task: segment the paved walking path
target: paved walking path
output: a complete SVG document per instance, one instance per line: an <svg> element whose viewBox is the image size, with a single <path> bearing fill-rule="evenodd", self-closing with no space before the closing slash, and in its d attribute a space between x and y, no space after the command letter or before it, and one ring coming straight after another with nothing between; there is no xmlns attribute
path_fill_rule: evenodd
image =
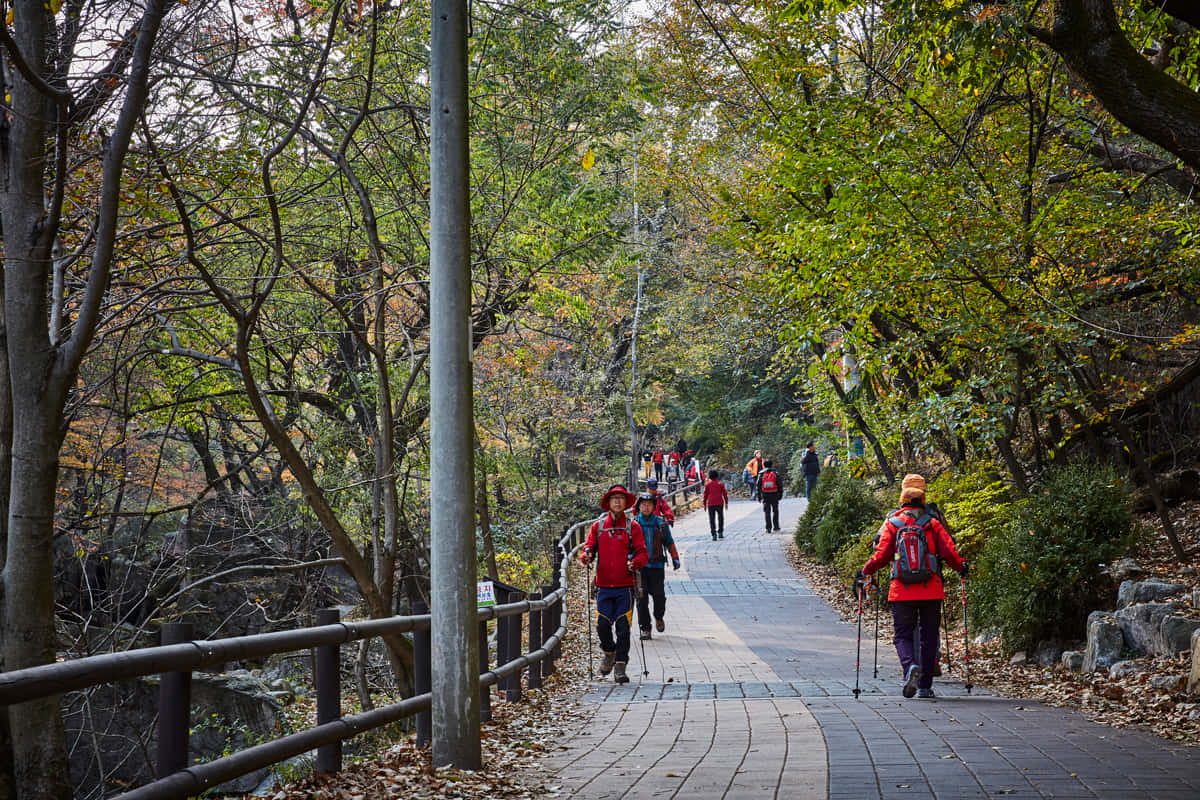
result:
<svg viewBox="0 0 1200 800"><path fill-rule="evenodd" d="M797 498L781 505L783 533L764 533L760 505L742 501L730 506L724 540L711 541L706 515L692 513L675 527L685 569L668 573L667 630L645 643L645 665L635 630L629 670L632 683L622 686L598 678L584 700L590 715L547 761L561 786L557 796L604 800L620 798L829 798L833 800L884 798L1057 798L1200 800L1200 752L1137 732L1100 727L1076 713L1021 700L998 698L976 688L970 697L952 676L935 679L936 700L904 700L899 694L899 667L890 641L879 643L879 679L872 679L872 640L862 642L861 699L854 699L856 627L841 620L788 565L783 547L805 505Z"/></svg>

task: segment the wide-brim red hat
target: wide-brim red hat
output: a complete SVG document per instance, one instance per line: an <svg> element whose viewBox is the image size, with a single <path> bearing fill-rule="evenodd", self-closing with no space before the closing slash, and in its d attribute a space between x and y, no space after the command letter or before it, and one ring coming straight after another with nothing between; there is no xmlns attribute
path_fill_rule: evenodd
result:
<svg viewBox="0 0 1200 800"><path fill-rule="evenodd" d="M601 508L607 510L609 506L609 500L615 494L620 494L624 496L626 503L626 508L632 508L636 497L631 493L622 485L617 484L611 487L604 495L600 504Z"/></svg>

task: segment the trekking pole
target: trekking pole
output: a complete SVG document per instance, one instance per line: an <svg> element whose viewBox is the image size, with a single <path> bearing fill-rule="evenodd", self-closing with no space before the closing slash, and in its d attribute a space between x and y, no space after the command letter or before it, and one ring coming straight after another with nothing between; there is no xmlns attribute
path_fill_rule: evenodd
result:
<svg viewBox="0 0 1200 800"><path fill-rule="evenodd" d="M590 557L586 565L587 575L587 581L585 588L587 599L587 616L585 620L585 625L588 632L588 648L589 680L594 678L593 664L592 629L591 598L592 584L590 576Z"/></svg>
<svg viewBox="0 0 1200 800"><path fill-rule="evenodd" d="M950 639L947 620L943 620L943 630L945 646L944 645L943 652L945 657L946 667L948 671L952 671L952 662L950 648Z"/></svg>
<svg viewBox="0 0 1200 800"><path fill-rule="evenodd" d="M965 575L960 575L962 593L963 615L964 643L964 656L966 675L966 689L969 696L973 687L970 678L969 640L967 626L967 600Z"/></svg>
<svg viewBox="0 0 1200 800"><path fill-rule="evenodd" d="M861 655L861 632L863 605L863 594L865 590L860 584L856 588L856 592L858 603L857 639L856 660L855 686L853 690L853 693L857 701L861 692L859 685L859 678Z"/></svg>
<svg viewBox="0 0 1200 800"><path fill-rule="evenodd" d="M650 675L646 661L645 648L645 639L639 636L639 639L641 647L643 670L643 677Z"/></svg>
<svg viewBox="0 0 1200 800"><path fill-rule="evenodd" d="M873 679L878 679L878 670L879 618L881 602L881 589L876 583L875 588L875 621L874 644L873 675Z"/></svg>

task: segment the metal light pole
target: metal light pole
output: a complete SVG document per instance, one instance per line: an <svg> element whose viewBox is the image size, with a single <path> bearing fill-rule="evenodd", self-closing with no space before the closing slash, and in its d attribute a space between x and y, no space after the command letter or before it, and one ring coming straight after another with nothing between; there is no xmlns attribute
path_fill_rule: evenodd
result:
<svg viewBox="0 0 1200 800"><path fill-rule="evenodd" d="M431 573L433 765L475 770L481 768L476 590L476 557L472 503L437 493L462 484L470 485L473 474L473 410L471 344L470 230L467 77L467 0L433 0L431 29L430 254L430 335L431 453Z"/></svg>
<svg viewBox="0 0 1200 800"><path fill-rule="evenodd" d="M638 482L640 451L638 444L633 408L633 397L637 382L637 341L642 302L643 272L640 250L638 255L637 281L635 311L631 335L631 377L626 399L626 408L631 440L631 468L629 490L638 494ZM639 209L637 197L638 173L638 161L636 145L634 151L633 182L633 217L634 227L633 231L635 248L640 239L640 228Z"/></svg>

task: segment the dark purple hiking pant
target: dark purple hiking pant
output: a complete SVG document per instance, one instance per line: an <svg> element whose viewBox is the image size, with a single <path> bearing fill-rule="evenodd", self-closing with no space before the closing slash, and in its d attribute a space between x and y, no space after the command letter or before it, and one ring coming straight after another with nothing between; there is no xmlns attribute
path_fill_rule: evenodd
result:
<svg viewBox="0 0 1200 800"><path fill-rule="evenodd" d="M907 674L909 666L915 662L914 645L914 628L919 632L920 650L920 676L917 688L931 688L937 658L940 620L941 599L913 601L893 601L891 605L894 623L895 643L903 674Z"/></svg>

